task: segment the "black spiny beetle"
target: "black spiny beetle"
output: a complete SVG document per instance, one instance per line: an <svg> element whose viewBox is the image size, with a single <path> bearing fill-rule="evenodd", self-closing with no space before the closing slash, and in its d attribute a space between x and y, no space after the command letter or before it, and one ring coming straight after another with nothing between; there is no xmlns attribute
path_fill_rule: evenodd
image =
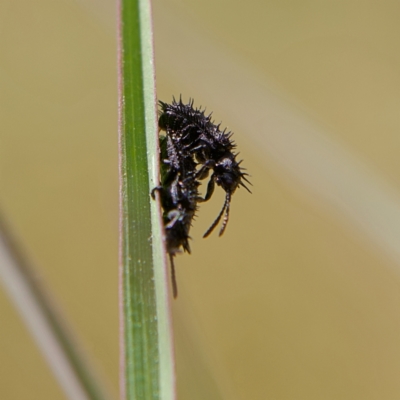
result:
<svg viewBox="0 0 400 400"><path fill-rule="evenodd" d="M205 116L205 111L200 108L195 108L193 100L186 104L180 99L178 103L174 98L171 104L159 102L161 108L158 127L166 132L166 136L160 136L161 174L161 185L153 189L152 193L153 199L155 190L159 191L161 198L167 251L170 257L173 294L177 298L177 287L175 273L174 256L182 250L190 253L189 238L189 232L197 210L199 202L207 201L211 198L216 184L222 188L226 194L223 207L215 220L203 237L207 237L218 224L220 220L224 216L219 235L224 234L229 218L230 205L232 196L238 187L242 186L251 193L244 182L251 183L246 179L247 174L240 165L241 161L236 161L237 154L232 151L236 146L231 139L232 133L225 130L221 131L219 125L214 124L210 114ZM199 196L198 188L202 181L208 177L211 170L212 172L204 199Z"/></svg>
<svg viewBox="0 0 400 400"><path fill-rule="evenodd" d="M192 154L201 166L197 173L197 179L201 180L206 178L211 170L213 171L210 179L205 197L198 201L206 201L210 199L214 191L215 183L225 191L226 195L223 207L216 219L206 232L203 237L207 237L214 229L224 214L224 219L219 233L220 237L224 232L229 219L230 206L232 195L238 187L242 186L251 193L244 181L250 184L246 176L248 175L240 165L242 161L236 161L237 154L232 151L236 146L231 138L232 132L220 129L220 124L216 125L211 118L212 114L206 115L204 110L194 107L194 101L190 99L188 104L183 103L181 97L179 101L173 100L171 105L160 101L161 112L159 120L159 127L167 132L167 135L173 137L175 142L179 144L182 154Z"/></svg>

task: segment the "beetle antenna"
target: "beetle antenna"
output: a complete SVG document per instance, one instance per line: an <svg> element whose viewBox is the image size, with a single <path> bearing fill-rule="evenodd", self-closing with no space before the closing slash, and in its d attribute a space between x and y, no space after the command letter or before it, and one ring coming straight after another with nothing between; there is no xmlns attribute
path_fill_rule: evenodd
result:
<svg viewBox="0 0 400 400"><path fill-rule="evenodd" d="M219 234L219 236L222 236L226 228L227 224L229 220L229 216L231 197L231 193L229 192L228 191L226 195L225 206L225 213L223 221Z"/></svg>
<svg viewBox="0 0 400 400"><path fill-rule="evenodd" d="M208 229L203 236L203 238L205 238L209 236L214 229L218 224L225 210L227 205L226 200L225 201L223 207L220 212L218 216L213 223Z"/></svg>

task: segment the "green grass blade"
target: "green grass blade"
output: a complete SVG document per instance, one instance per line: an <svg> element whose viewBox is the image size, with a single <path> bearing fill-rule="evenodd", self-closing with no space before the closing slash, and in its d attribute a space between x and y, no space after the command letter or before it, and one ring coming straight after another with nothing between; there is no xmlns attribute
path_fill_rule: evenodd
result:
<svg viewBox="0 0 400 400"><path fill-rule="evenodd" d="M120 141L121 212L120 217L121 308L123 309L123 323L122 332L124 344L122 348L123 367L121 389L123 395L128 399L175 399L175 392L173 352L166 270L162 242L160 212L156 202L150 199L150 190L158 184L159 166L157 149L158 133L156 119L156 108L152 32L150 3L146 0L121 0L119 4L119 35Z"/></svg>

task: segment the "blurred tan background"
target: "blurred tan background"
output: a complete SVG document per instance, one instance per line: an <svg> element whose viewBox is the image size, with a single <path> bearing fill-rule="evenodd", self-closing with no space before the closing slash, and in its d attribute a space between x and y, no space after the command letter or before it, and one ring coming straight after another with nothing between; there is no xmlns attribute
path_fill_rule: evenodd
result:
<svg viewBox="0 0 400 400"><path fill-rule="evenodd" d="M252 196L240 189L233 197L231 219L224 237L200 238L221 208L224 196L219 189L209 204L202 205L193 233L192 256L177 257L179 297L173 304L176 343L179 399L191 400L210 399L295 400L328 399L400 399L400 179L399 156L400 134L400 6L391 1L208 1L157 0L153 2L158 97L166 102L179 93L214 112L215 119L231 129L254 185ZM0 8L0 206L102 374L116 399L118 392L117 228L118 221L117 120L115 5L112 0L2 1ZM65 397L4 292L0 290L0 399L61 399Z"/></svg>

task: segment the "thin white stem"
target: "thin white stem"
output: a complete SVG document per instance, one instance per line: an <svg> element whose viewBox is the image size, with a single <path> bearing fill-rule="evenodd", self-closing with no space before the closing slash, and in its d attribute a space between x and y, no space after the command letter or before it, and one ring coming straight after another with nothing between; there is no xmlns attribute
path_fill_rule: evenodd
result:
<svg viewBox="0 0 400 400"><path fill-rule="evenodd" d="M71 339L67 334L61 321L41 286L17 249L1 221L0 222L0 281L3 285L5 291L19 312L27 328L36 342L54 375L68 398L72 400L102 400L107 398L101 391L92 378L92 373L88 371L87 367Z"/></svg>

